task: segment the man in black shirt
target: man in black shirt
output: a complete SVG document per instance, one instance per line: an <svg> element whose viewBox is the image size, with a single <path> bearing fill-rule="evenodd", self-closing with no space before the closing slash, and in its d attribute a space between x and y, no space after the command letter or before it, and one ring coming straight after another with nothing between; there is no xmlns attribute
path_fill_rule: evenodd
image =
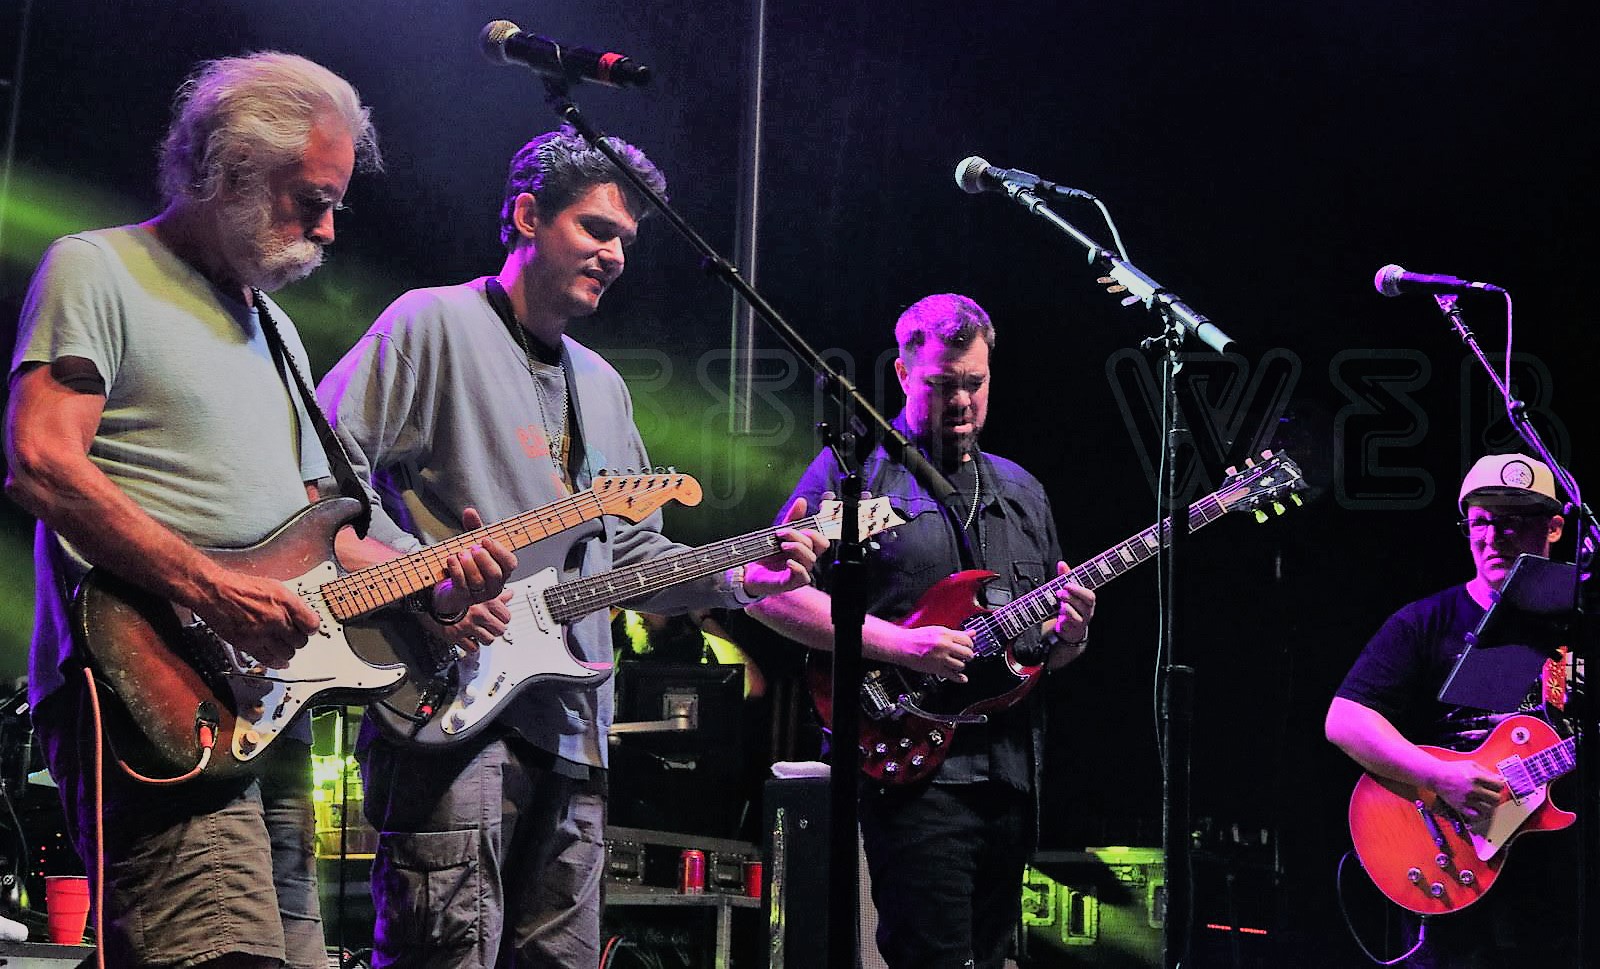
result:
<svg viewBox="0 0 1600 969"><path fill-rule="evenodd" d="M967 631L934 625L909 628L897 624L932 585L958 570L978 568L999 573L985 590L989 606L1002 604L1045 583L1052 567L1064 572L1049 502L1040 483L1015 463L979 450L977 440L987 414L993 327L983 309L966 297L946 293L927 297L907 309L895 327L899 356L894 365L907 402L896 423L962 495L958 509L946 510L901 466L877 448L862 467L865 491L885 497L905 521L868 561L869 612L863 634L865 659L960 681L974 651ZM1035 841L1044 708L1036 698L992 715L987 723L958 728L948 757L930 783L865 791L861 809L862 832L879 920L878 945L891 969L999 969L1020 911L1021 873ZM747 609L751 615L812 649L832 650L828 571L820 567L816 585L767 599ZM1069 583L1055 617L1025 634L1019 646L1049 645L1048 668L1058 668L1084 652L1095 594ZM831 453L824 451L810 466L793 493L813 507L836 478Z"/></svg>
<svg viewBox="0 0 1600 969"><path fill-rule="evenodd" d="M1496 807L1506 795L1500 774L1472 760L1441 760L1418 747L1418 743L1471 751L1497 719L1484 711L1443 703L1437 697L1465 642L1503 586L1519 554L1548 556L1564 525L1549 467L1520 453L1481 458L1465 476L1460 495L1461 523L1476 570L1472 579L1401 608L1371 639L1337 691L1325 721L1325 736L1370 773L1433 792L1470 822ZM1406 963L1413 967L1465 969L1517 964L1572 965L1571 946L1559 908L1561 891L1549 879L1553 872L1541 871L1538 895L1518 890L1514 878L1503 877L1473 908L1428 922L1426 944ZM1503 870L1508 874L1545 867L1525 856L1548 851L1566 837L1540 834L1518 843L1517 856ZM1530 711L1545 704L1537 681L1529 681ZM1522 961L1546 951L1554 961ZM1564 869L1571 870L1570 843ZM1536 902L1550 903L1542 914Z"/></svg>

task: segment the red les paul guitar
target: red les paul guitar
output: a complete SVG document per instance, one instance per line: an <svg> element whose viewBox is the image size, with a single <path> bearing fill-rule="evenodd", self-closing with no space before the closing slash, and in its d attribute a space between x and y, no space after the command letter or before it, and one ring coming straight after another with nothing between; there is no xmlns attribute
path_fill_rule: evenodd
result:
<svg viewBox="0 0 1600 969"><path fill-rule="evenodd" d="M876 782L895 785L910 784L929 778L944 761L957 726L985 722L989 714L1018 704L1031 690L1044 666L1019 659L1011 649L1016 640L1058 614L1057 593L1069 583L1093 590L1150 559L1170 540L1171 520L1164 520L1016 599L992 610L979 605L981 589L996 573L976 570L956 573L930 588L900 625L908 627L939 625L972 633L975 655L966 668L967 683L953 683L897 665L869 668L858 696L863 709L861 744L863 772ZM1235 510L1253 510L1264 522L1269 507L1281 514L1284 500L1300 501L1296 491L1303 487L1303 473L1289 456L1269 451L1229 475L1222 488L1189 506L1191 533ZM826 725L832 722L831 654L813 651L808 660L808 681L818 713Z"/></svg>
<svg viewBox="0 0 1600 969"><path fill-rule="evenodd" d="M1477 749L1466 753L1428 746L1421 749L1441 760L1470 760L1500 774L1508 790L1501 803L1488 815L1468 823L1432 791L1365 774L1354 788L1349 807L1349 825L1357 856L1377 887L1394 903L1422 915L1439 915L1459 910L1476 902L1492 887L1506 859L1509 841L1527 831L1556 831L1571 826L1577 816L1554 806L1548 798L1548 784L1576 767L1574 739L1561 740L1547 723L1532 716L1516 715L1500 723Z"/></svg>

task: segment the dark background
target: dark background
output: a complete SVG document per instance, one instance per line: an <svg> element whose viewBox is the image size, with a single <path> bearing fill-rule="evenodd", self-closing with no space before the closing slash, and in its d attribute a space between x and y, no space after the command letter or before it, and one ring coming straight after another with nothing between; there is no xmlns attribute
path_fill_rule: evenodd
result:
<svg viewBox="0 0 1600 969"><path fill-rule="evenodd" d="M1000 332L986 448L1023 462L1051 491L1067 556L1079 562L1151 523L1155 511L1150 366L1131 350L1155 322L1100 292L1078 246L1000 196L963 196L950 174L971 153L1097 193L1117 217L1132 260L1238 339L1240 355L1222 363L1196 358L1192 499L1218 486L1221 469L1266 446L1288 448L1316 487L1308 506L1262 527L1232 515L1194 541L1184 569L1188 627L1178 647L1198 672L1194 772L1196 825L1272 847L1228 853L1279 868L1282 911L1256 913L1307 964L1346 965L1359 958L1336 915L1333 865L1347 845L1342 810L1356 770L1320 738L1325 704L1359 647L1393 608L1471 574L1454 503L1459 476L1477 454L1514 443L1484 376L1425 296L1382 301L1369 279L1385 263L1497 282L1516 295L1516 382L1561 460L1594 480L1592 365L1600 348L1589 291L1596 170L1594 4L1182 2L823 4L770 0L758 276L759 287L818 348L831 348L891 410L899 404L883 358L897 311L928 292L962 291L988 307ZM391 298L410 287L460 281L498 267L496 220L506 159L524 140L554 123L535 76L486 64L474 51L477 29L497 16L571 42L620 48L657 70L657 84L634 93L582 87L577 98L595 125L642 146L667 174L676 206L722 252L732 249L752 16L742 1L519 5L295 0L191 4L62 0L33 3L0 274L8 326L43 245L65 231L146 217L155 210L154 157L174 88L197 59L271 47L301 52L349 77L373 108L389 171L354 181L328 267L284 295L324 372ZM819 408L792 359L766 359L753 437L728 438L724 386L731 300L663 221L649 225L600 315L573 328L630 376L653 459L697 473L708 486L705 507L671 513L669 532L699 542L764 524L815 447L809 429ZM1154 705L1155 575L1146 569L1101 590L1094 646L1053 696L1043 847L1159 844L1161 804ZM0 671L22 673L31 611L27 517L6 506ZM1507 339L1503 304L1480 296L1463 304L1486 350L1498 360ZM14 64L21 7L0 9L0 65ZM1065 203L1061 211L1102 243L1111 240L1093 208Z"/></svg>

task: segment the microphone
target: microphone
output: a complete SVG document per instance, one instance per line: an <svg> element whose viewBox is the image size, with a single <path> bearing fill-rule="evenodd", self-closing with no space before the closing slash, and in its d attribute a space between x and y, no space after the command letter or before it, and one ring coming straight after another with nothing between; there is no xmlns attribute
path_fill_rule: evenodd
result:
<svg viewBox="0 0 1600 969"><path fill-rule="evenodd" d="M1399 265L1389 264L1379 269L1374 278L1374 285L1378 292L1387 298L1407 293L1440 294L1462 294L1472 292L1504 293L1505 289L1492 284L1465 280L1450 276L1426 274L1408 272Z"/></svg>
<svg viewBox="0 0 1600 969"><path fill-rule="evenodd" d="M1024 171L999 168L991 165L982 157L974 155L963 159L957 166L954 173L956 184L965 192L975 194L987 191L1002 191L1007 192L1019 189L1071 198L1094 199L1090 193L1054 183Z"/></svg>
<svg viewBox="0 0 1600 969"><path fill-rule="evenodd" d="M564 46L553 40L526 32L510 21L496 20L485 25L480 35L480 45L487 60L500 65L521 64L542 75L573 81L590 81L618 88L647 84L651 76L650 69L623 54L597 51L577 46Z"/></svg>

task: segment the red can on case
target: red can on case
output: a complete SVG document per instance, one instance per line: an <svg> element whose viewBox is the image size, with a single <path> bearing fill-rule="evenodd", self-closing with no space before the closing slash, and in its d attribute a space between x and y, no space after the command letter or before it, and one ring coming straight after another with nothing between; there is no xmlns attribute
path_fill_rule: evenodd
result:
<svg viewBox="0 0 1600 969"><path fill-rule="evenodd" d="M685 894L702 894L705 889L705 854L698 849L684 849L680 855L679 892Z"/></svg>

